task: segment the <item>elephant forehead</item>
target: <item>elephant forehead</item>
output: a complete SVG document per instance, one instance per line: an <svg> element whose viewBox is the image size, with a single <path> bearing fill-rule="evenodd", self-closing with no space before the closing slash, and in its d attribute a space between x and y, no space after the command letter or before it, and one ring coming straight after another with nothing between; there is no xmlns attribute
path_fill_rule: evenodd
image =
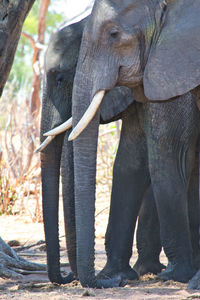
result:
<svg viewBox="0 0 200 300"><path fill-rule="evenodd" d="M87 20L87 18L85 18L85 19L78 23L76 23L61 29L56 32L51 38L49 46L47 50L45 62L46 71L53 69L68 69L73 68L76 63L81 40L82 32L84 25Z"/></svg>
<svg viewBox="0 0 200 300"><path fill-rule="evenodd" d="M107 21L114 20L117 15L117 11L115 9L111 4L110 6L109 0L105 0L107 1L96 1L90 18L88 24L87 29L89 29L90 33L93 33L94 37L98 34L97 31L101 25L107 22Z"/></svg>
<svg viewBox="0 0 200 300"><path fill-rule="evenodd" d="M158 6L156 5L162 0L153 0L155 1L149 0L120 0L122 1L116 0L98 0L100 1L96 1L94 6L94 10L101 10L106 8L109 10L105 11L103 16L112 10L118 13L119 14L125 14L129 11L132 11L138 8L143 8L144 5L152 7ZM101 12L100 15L102 16Z"/></svg>
<svg viewBox="0 0 200 300"><path fill-rule="evenodd" d="M86 27L87 27L86 31L90 33L95 39L101 32L101 28L106 28L106 25L110 24L114 26L117 24L121 26L126 28L127 26L133 28L131 27L135 25L139 25L142 21L146 23L146 19L151 12L151 8L154 8L160 0L154 0L153 2L150 0L126 0L122 1L116 0L100 0L95 2L92 12L91 17Z"/></svg>

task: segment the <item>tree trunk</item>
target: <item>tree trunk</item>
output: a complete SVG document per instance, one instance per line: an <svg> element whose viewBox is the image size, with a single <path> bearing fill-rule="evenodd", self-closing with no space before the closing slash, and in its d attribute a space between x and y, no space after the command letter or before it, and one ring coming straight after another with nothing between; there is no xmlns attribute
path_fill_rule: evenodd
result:
<svg viewBox="0 0 200 300"><path fill-rule="evenodd" d="M22 35L29 39L31 43L33 50L32 65L33 73L32 86L32 90L29 105L30 114L32 119L31 122L37 127L38 122L36 119L39 113L40 109L40 92L42 76L40 61L41 48L44 43L46 24L46 17L50 3L50 0L40 0L40 3L38 17L39 21L38 22L38 36L36 40L31 36L24 32L22 32ZM27 163L25 167L25 172L27 172L30 168L34 151L34 140L32 136L34 133L32 126L28 130L29 143L28 152Z"/></svg>
<svg viewBox="0 0 200 300"><path fill-rule="evenodd" d="M1 1L0 4L0 96L2 95L3 89L8 78L11 67L13 63L14 57L20 36L23 24L25 19L35 0L10 0L10 2L6 1Z"/></svg>
<svg viewBox="0 0 200 300"><path fill-rule="evenodd" d="M31 96L30 107L31 113L34 118L38 115L40 106L40 99L39 92L40 94L41 77L42 79L41 72L40 63L39 59L41 50L39 46L38 48L37 42L39 44L44 44L44 40L46 25L46 16L50 2L50 0L41 0L40 3L39 12L38 19L39 17L38 28L38 41L34 43L34 51L32 63L34 76L33 74L32 90L32 94Z"/></svg>
<svg viewBox="0 0 200 300"><path fill-rule="evenodd" d="M0 98L7 80L13 63L16 50L24 21L33 4L35 0L16 0L4 1L0 0ZM39 265L27 262L27 261L17 256L14 250L12 250L0 237L0 277L18 279L22 277L17 271L17 268L27 270L45 270L45 265ZM11 270L14 266L15 271Z"/></svg>

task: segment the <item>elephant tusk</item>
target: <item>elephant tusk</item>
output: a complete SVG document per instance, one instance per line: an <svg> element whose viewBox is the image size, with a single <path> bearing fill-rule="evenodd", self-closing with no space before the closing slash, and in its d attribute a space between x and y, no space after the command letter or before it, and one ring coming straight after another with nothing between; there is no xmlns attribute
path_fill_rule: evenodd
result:
<svg viewBox="0 0 200 300"><path fill-rule="evenodd" d="M78 137L81 133L87 126L90 122L96 113L102 101L105 94L105 90L99 90L94 96L88 108L81 119L75 127L71 133L68 139L70 141L71 141Z"/></svg>
<svg viewBox="0 0 200 300"><path fill-rule="evenodd" d="M51 141L57 136L55 135L53 136L48 136L44 141L34 152L35 153L37 153L41 151L46 148L49 143L51 143Z"/></svg>
<svg viewBox="0 0 200 300"><path fill-rule="evenodd" d="M57 127L56 127L53 129L43 134L45 136L54 136L59 134L65 131L66 131L72 127L72 117L65 122Z"/></svg>

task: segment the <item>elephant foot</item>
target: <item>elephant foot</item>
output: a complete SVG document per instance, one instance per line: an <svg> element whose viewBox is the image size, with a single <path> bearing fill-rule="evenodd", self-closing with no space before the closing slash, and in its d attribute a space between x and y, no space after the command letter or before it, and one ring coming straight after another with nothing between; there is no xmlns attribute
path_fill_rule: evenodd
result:
<svg viewBox="0 0 200 300"><path fill-rule="evenodd" d="M190 263L183 262L181 263L177 263L175 264L169 263L166 269L167 270L165 270L159 274L158 273L158 278L162 279L164 281L172 280L184 283L187 283L194 275L196 271L195 270L191 265Z"/></svg>
<svg viewBox="0 0 200 300"><path fill-rule="evenodd" d="M188 289L199 289L200 291L200 269L195 275L188 283Z"/></svg>
<svg viewBox="0 0 200 300"><path fill-rule="evenodd" d="M53 276L50 274L48 274L49 279L52 283L61 284L65 284L70 283L76 279L76 276L75 278L74 273L70 272L67 276L63 277L63 276L60 275L62 274L54 274Z"/></svg>
<svg viewBox="0 0 200 300"><path fill-rule="evenodd" d="M120 274L112 278L98 279L97 280L96 284L96 288L109 288L120 287L124 287L126 285L126 281L124 280Z"/></svg>
<svg viewBox="0 0 200 300"><path fill-rule="evenodd" d="M82 287L91 288L95 288L99 289L106 288L123 287L126 285L126 282L122 279L120 275L116 276L112 278L110 278L100 279L95 277L89 278L80 279L80 284L81 282Z"/></svg>
<svg viewBox="0 0 200 300"><path fill-rule="evenodd" d="M138 259L133 267L133 268L137 273L137 274L141 276L145 274L150 273L155 274L155 275L159 273L164 269L166 269L166 266L160 263L158 259L158 261L146 260L142 259Z"/></svg>
<svg viewBox="0 0 200 300"><path fill-rule="evenodd" d="M105 267L103 269L98 275L97 277L101 279L104 279L113 278L117 276L119 276L123 279L121 280L135 280L139 278L138 275L135 270L134 270L129 266L123 269L116 268L116 266L112 266L107 263Z"/></svg>

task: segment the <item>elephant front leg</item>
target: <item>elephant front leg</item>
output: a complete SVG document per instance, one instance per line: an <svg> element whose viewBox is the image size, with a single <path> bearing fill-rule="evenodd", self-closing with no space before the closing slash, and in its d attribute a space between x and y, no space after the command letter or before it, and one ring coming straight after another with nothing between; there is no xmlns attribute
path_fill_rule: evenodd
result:
<svg viewBox="0 0 200 300"><path fill-rule="evenodd" d="M127 279L131 280L138 279L138 274L130 267L129 262L132 255L132 251L134 231L137 218L141 204L144 193L148 186L149 182L148 177L145 178L145 174L142 171L141 173L133 174L132 173L133 177L128 175L127 177L123 175L123 179L117 180L116 178L113 184L112 197L111 201L110 214L108 226L106 234L106 245L107 261L106 265L100 275L106 277L113 277L119 273L123 279ZM141 184L142 180L144 184ZM136 177L138 180L137 182Z"/></svg>
<svg viewBox="0 0 200 300"><path fill-rule="evenodd" d="M159 274L159 278L166 280L173 280L181 282L186 282L194 275L195 271L192 261L192 251L190 234L188 212L187 186L190 170L185 168L184 172L178 164L178 158L172 153L163 153L163 150L161 155L155 152L149 160L150 166L152 185L158 211L160 222L161 243L164 248L165 253L168 258L169 262L166 270ZM184 159L189 162L187 158L192 156L191 153L184 153Z"/></svg>
<svg viewBox="0 0 200 300"><path fill-rule="evenodd" d="M113 182L112 191L110 212L105 245L106 245L107 261L106 265L99 275L99 277L113 277L118 274L120 274L122 278L131 280L139 278L137 274L130 266L129 263L132 253L133 238L135 226L144 194L150 183L150 178L148 169L146 143L144 135L140 127L136 113L130 109L127 115L123 119L123 123L120 142L114 166L113 175Z"/></svg>

